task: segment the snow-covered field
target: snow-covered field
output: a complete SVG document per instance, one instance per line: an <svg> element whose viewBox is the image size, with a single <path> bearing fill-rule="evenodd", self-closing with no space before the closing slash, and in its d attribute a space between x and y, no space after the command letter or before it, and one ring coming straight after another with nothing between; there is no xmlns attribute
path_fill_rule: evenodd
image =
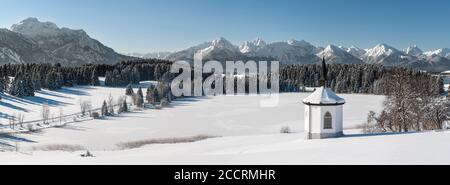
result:
<svg viewBox="0 0 450 185"><path fill-rule="evenodd" d="M78 152L69 153L65 152L35 152L31 154L13 153L0 153L0 164L135 164L139 165L148 164L183 164L187 165L210 164L220 164L224 165L237 164L283 164L287 165L300 164L371 164L375 165L392 164L450 164L450 151L447 146L450 139L450 132L430 132L424 133L372 136L355 135L342 138L323 140L313 140L309 141L303 140L302 134L237 136L210 139L193 143L164 145L150 145L138 149L118 151L94 151L95 158L81 158Z"/></svg>
<svg viewBox="0 0 450 185"><path fill-rule="evenodd" d="M20 150L0 152L0 164L203 164L408 164L441 163L450 164L449 151L442 148L450 138L449 132L369 136L359 134L356 127L364 122L369 111L380 111L384 97L371 95L340 95L348 101L344 108L344 124L346 137L337 139L305 141L303 133L304 105L300 102L310 93L288 93L280 95L280 102L278 106L269 108L260 107L260 101L268 98L259 96L221 96L183 99L173 102L171 107L160 110L145 110L128 113L118 117L76 123L60 128L50 128L34 134L19 134L7 137L0 137L0 144L5 148L17 146ZM74 87L61 90L56 92L46 91L37 94L36 98L23 100L13 99L4 99L0 107L3 113L9 114L19 110L26 110L28 119L39 119L41 105L48 99L53 111L58 111L58 106L64 106L64 113L79 112L78 99L90 99L95 107L99 107L104 99L110 94L116 98L125 93L124 89L99 87ZM158 138L189 137L197 135L209 135L218 137L190 143L147 145L140 148L123 150L116 146L120 143L138 141ZM88 149L97 157L93 158L83 158L79 155L85 151L68 152L58 151L41 151L40 148L58 145L77 146ZM295 132L292 134L281 134L280 129L284 126L288 126Z"/></svg>

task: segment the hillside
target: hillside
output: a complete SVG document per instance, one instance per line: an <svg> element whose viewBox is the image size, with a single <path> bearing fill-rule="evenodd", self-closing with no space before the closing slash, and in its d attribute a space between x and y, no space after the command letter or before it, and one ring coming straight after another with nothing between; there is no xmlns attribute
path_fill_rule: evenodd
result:
<svg viewBox="0 0 450 185"><path fill-rule="evenodd" d="M130 60L135 58L119 54L112 49L104 45L100 42L92 38L83 30L75 30L68 28L60 28L55 23L49 22L42 22L35 18L28 18L12 26L10 30L4 29L0 30L0 64L11 63L60 63L67 66L78 66L84 64L113 64L125 60Z"/></svg>

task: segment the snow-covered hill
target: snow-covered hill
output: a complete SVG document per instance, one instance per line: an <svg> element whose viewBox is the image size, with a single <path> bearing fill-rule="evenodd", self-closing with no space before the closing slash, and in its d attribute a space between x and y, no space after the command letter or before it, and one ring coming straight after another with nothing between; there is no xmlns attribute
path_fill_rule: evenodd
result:
<svg viewBox="0 0 450 185"><path fill-rule="evenodd" d="M7 57L0 57L0 63L60 63L64 65L77 65L89 63L104 63L111 64L125 60L133 59L134 58L123 55L117 53L112 49L93 39L83 30L74 30L67 28L60 28L55 24L51 22L41 22L36 18L28 18L18 23L13 25L10 30L4 30L0 32L0 48L0 56L9 56Z"/></svg>

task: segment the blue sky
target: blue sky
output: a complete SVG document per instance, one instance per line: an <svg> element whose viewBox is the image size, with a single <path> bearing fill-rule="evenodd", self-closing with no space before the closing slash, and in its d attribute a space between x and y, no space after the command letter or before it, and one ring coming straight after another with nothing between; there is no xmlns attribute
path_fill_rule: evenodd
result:
<svg viewBox="0 0 450 185"><path fill-rule="evenodd" d="M124 0L2 0L0 8L0 27L8 28L13 24L28 17L36 17L43 21L50 21L62 26L77 29L84 29L92 37L121 52L141 52L181 50L196 44L223 36L236 44L259 37L269 42L292 39L305 40L320 46L331 44L348 46L353 45L363 48L368 48L380 43L386 43L398 48L404 48L415 43L425 50L450 47L450 1L446 0L305 0Z"/></svg>

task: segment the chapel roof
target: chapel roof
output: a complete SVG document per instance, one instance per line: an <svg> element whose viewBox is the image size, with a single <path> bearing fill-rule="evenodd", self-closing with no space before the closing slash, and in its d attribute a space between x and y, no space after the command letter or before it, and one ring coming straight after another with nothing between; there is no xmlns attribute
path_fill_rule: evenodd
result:
<svg viewBox="0 0 450 185"><path fill-rule="evenodd" d="M304 104L311 105L340 105L345 104L345 100L337 95L329 88L319 87L321 88L317 88L314 93L313 93L305 99L303 101Z"/></svg>

